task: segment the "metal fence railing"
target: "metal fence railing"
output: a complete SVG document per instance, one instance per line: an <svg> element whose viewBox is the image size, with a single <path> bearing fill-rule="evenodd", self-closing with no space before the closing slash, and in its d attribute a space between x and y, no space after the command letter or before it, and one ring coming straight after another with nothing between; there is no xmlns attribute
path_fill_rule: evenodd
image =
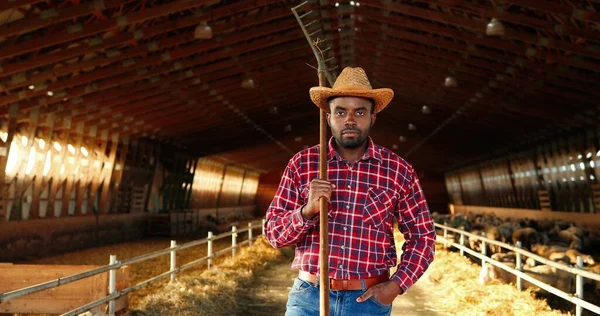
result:
<svg viewBox="0 0 600 316"><path fill-rule="evenodd" d="M92 309L103 304L108 303L108 315L115 316L115 306L114 301L120 297L135 291L157 281L170 276L171 281L175 280L175 276L178 272L183 271L199 264L206 262L209 268L212 266L212 260L221 255L230 252L234 257L239 247L247 244L251 246L256 237L253 236L253 230L263 227L264 221L250 222L247 228L238 230L236 226L232 226L231 231L214 236L212 232L208 232L208 237L203 239L198 240L179 245L172 239L170 247L122 261L117 261L116 255L111 255L109 259L109 265L104 266L84 272L19 289L4 293L0 293L0 303L4 302L48 289L53 288L109 271L109 286L108 295L102 298L62 314L62 316L66 316L77 315ZM170 270L137 284L119 291L116 290L116 271L123 266L144 261L161 256L166 254L170 254ZM208 250L207 256L190 262L177 267L176 262L176 253L181 250L203 244L207 244ZM213 252L213 242L231 236L232 246ZM249 238L241 242L237 242L238 234L247 233ZM261 231L264 236L264 229Z"/></svg>
<svg viewBox="0 0 600 316"><path fill-rule="evenodd" d="M522 288L522 280L527 281L536 286L542 289L574 304L576 308L576 316L580 316L583 308L600 315L600 307L583 300L583 292L584 278L592 280L600 281L600 275L583 269L583 264L581 256L577 258L578 264L573 267L549 260L545 258L521 248L520 245L515 246L474 234L442 224L435 223L435 227L442 230L443 234L437 236L436 242L444 244L447 247L454 247L460 250L460 254L464 255L465 252L481 260L483 265L487 262L517 276L516 277L516 286L520 291ZM530 258L536 261L567 272L575 275L575 293L567 293L532 277L523 272L523 256ZM507 265L488 257L486 253L486 243L502 247L516 253L516 267L512 268ZM465 236L478 239L482 242L481 247L481 252L477 252L465 245ZM459 234L459 243L454 242L455 234ZM453 232L454 238L449 238L449 232Z"/></svg>

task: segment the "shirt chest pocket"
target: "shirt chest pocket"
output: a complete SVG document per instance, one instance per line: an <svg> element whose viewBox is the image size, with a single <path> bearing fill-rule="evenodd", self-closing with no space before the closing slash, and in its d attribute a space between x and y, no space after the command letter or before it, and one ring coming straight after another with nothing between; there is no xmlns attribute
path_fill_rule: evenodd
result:
<svg viewBox="0 0 600 316"><path fill-rule="evenodd" d="M380 230L388 231L393 229L393 214L395 202L393 191L383 189L374 187L370 187L368 191L364 208L363 220L367 224Z"/></svg>

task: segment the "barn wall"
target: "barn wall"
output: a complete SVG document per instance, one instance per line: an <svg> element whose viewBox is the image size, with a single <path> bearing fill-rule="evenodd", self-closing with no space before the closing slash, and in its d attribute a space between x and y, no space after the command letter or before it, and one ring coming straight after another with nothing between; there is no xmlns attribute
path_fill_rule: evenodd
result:
<svg viewBox="0 0 600 316"><path fill-rule="evenodd" d="M427 201L429 207L432 212L436 211L439 212L445 212L449 201L448 196L443 177L439 176L440 177L428 177L420 180L421 186Z"/></svg>
<svg viewBox="0 0 600 316"><path fill-rule="evenodd" d="M50 218L24 221L4 222L0 223L0 261L13 261L26 259L34 257L86 248L104 244L114 243L138 239L145 236L146 232L147 218L147 213L134 213L132 214L117 214L94 216L82 216L62 218Z"/></svg>
<svg viewBox="0 0 600 316"><path fill-rule="evenodd" d="M495 207L533 209L547 209L555 211L594 213L600 212L600 183L597 178L600 174L600 146L597 138L592 132L564 138L524 151L451 172L446 174L446 185L450 201L457 205L475 205Z"/></svg>
<svg viewBox="0 0 600 316"><path fill-rule="evenodd" d="M271 172L267 173L261 175L258 187L258 191L256 199L258 209L257 211L259 216L265 216L267 210L276 192L284 170L276 170Z"/></svg>
<svg viewBox="0 0 600 316"><path fill-rule="evenodd" d="M214 159L206 158L200 158L197 163L196 170L193 181L190 208L195 210L200 209L213 211L202 211L203 218L209 215L214 217L219 221L225 221L229 218L236 218L235 214L231 214L232 210L238 210L238 217L246 217L249 206L252 210L251 214L254 213L257 192L259 184L259 173L237 166L221 162Z"/></svg>
<svg viewBox="0 0 600 316"><path fill-rule="evenodd" d="M575 223L580 226L585 227L589 227L600 228L600 214L593 214L585 213L574 216L572 212L549 211L544 211L533 209L501 208L476 206L456 205L450 205L451 214L465 214L469 213L494 215L503 219L511 218L514 219L522 219L527 218L537 220L545 219L548 220L564 220Z"/></svg>

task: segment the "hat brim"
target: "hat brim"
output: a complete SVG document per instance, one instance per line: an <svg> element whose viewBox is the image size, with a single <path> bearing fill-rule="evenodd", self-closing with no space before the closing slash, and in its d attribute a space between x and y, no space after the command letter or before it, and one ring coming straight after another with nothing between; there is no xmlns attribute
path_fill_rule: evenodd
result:
<svg viewBox="0 0 600 316"><path fill-rule="evenodd" d="M328 112L329 108L328 99L335 97L351 96L372 99L374 102L374 113L377 113L381 111L390 103L393 98L394 94L393 90L388 88L372 89L336 89L325 87L312 87L309 91L310 97L315 105Z"/></svg>

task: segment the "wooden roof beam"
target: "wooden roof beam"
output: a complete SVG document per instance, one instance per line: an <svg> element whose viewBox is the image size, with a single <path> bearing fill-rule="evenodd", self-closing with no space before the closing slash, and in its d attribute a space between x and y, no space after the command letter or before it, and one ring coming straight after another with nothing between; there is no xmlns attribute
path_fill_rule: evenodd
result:
<svg viewBox="0 0 600 316"><path fill-rule="evenodd" d="M89 2L81 5L72 5L62 9L52 9L53 16L49 18L41 15L20 20L4 25L0 29L0 38L6 38L11 36L20 35L39 29L50 26L57 23L76 19L80 17L90 15L96 12L116 8L134 0L102 0L100 1Z"/></svg>
<svg viewBox="0 0 600 316"><path fill-rule="evenodd" d="M77 84L93 82L106 77L115 76L133 70L137 70L167 62L173 62L178 59L219 47L224 43L235 43L241 38L237 36L229 36L220 43L214 41L206 42L177 49L162 55L149 57L128 67L123 67L123 65L113 65L91 73L79 76L48 85L47 90L54 91L65 89ZM287 21L277 24L272 24L268 27L252 30L241 34L246 35L246 39L260 37L270 33L274 30L281 31L293 28L293 23ZM43 96L46 91L38 90L24 90L17 94L0 97L0 105L18 101L22 99ZM191 59L187 59L180 62L180 68L184 68L193 63L200 63L202 56ZM278 44L290 40L290 38L285 38L274 41L262 40L262 42L268 42L262 47ZM175 70L171 64L160 68ZM215 59L222 58L222 56L216 56L212 53ZM254 50L260 47L254 45ZM243 49L248 46L242 46ZM138 76L136 72L135 76Z"/></svg>
<svg viewBox="0 0 600 316"><path fill-rule="evenodd" d="M20 72L19 76L27 79L22 81L4 83L9 90L45 81L56 77L74 73L86 68L95 67L108 63L112 63L151 53L158 50L169 48L191 41L196 41L191 34L187 33L150 42L136 47L132 47L123 53L119 51L118 53L94 58L86 61L81 61L58 68L44 71L38 74L32 74L29 79L25 70L77 57L89 53L103 50L122 45L126 45L133 41L138 41L190 26L198 24L200 17L193 15L188 17L180 18L175 21L170 21L146 27L133 32L121 33L111 38L103 40L101 44L90 47L83 45L77 48L69 49L43 56L39 56L33 60L28 60L23 62L6 65L0 75L5 76ZM283 10L281 9L259 20L255 17L242 18L237 21L246 27L259 23L268 22L283 15ZM218 19L235 13L230 10L238 5L232 5L211 11L210 19ZM215 34L225 33L233 28L230 24L222 25L217 24L212 28Z"/></svg>
<svg viewBox="0 0 600 316"><path fill-rule="evenodd" d="M399 13L436 21L470 29L476 32L483 34L487 22L479 22L430 10L420 8L406 4L394 3L387 3L371 0L363 0L360 4L385 10L390 10ZM506 29L504 37L514 39L541 47L545 47L568 51L598 59L600 58L598 52L586 47L581 46L568 42L527 34L510 29L505 27ZM594 71L600 72L599 69ZM585 63L592 65L592 63Z"/></svg>
<svg viewBox="0 0 600 316"><path fill-rule="evenodd" d="M460 39L472 44L482 45L487 47L500 48L511 53L507 56L490 51L479 50L474 46L464 45L458 44L452 41L440 39L435 42L422 40L420 36L410 32L398 30L380 29L373 28L379 21L372 20L368 23L361 24L361 28L369 28L373 31L384 32L389 36L417 42L426 43L429 45L450 49L460 53L479 57L487 59L502 61L513 64L517 64L522 63L531 58L528 54L538 55L538 50L532 51L529 47L522 45L512 44L508 42L488 37L482 38L465 33L444 28L433 25L429 26L423 22L410 22L412 19L405 18L405 24L400 24L394 19L382 20L388 23L402 27L416 23L422 24L420 29L436 34L445 34L451 37ZM544 56L537 56L541 58L544 57L549 60L559 61L564 64L583 69L589 69L600 72L600 66L590 62L569 58L565 56L550 53L546 52ZM546 66L540 66L549 71L554 71L556 67Z"/></svg>
<svg viewBox="0 0 600 316"><path fill-rule="evenodd" d="M180 118L172 118L166 121L163 121L164 117L156 117L156 121L144 121L144 124L147 124L146 128L139 129L139 134L150 129L155 126L159 127L163 130L165 130L165 124L169 125L171 124L181 126L184 128L176 134L180 137L182 132L189 129L189 125L186 125L186 120L194 119L196 116L190 114ZM202 114L207 111L214 114L220 110L218 109L223 109L223 99L216 98L218 99L208 104L204 103L195 103L198 105L202 106L203 112L198 114L202 119L202 124L218 125L223 123L215 123L206 119L206 115ZM235 96L227 94L230 98L230 102L245 102L253 105L252 99L248 99L248 97L241 94L239 97L233 98ZM225 92L221 90L215 93L214 95L218 96L228 92ZM243 122L242 120L238 120L234 117L227 122L236 122L238 121ZM196 128L203 126L201 123L192 125ZM230 111L229 109L225 109L225 111ZM303 94L306 92L299 92ZM247 110L248 106L244 109ZM239 90L239 84L237 89ZM226 116L221 116L222 118Z"/></svg>
<svg viewBox="0 0 600 316"><path fill-rule="evenodd" d="M464 12L463 8L467 8L471 12L478 14L483 18L497 18L497 19L515 24L527 26L540 30L553 32L558 35L565 36L576 36L578 37L592 40L598 38L598 32L596 31L583 29L565 24L557 24L537 18L530 17L526 15L513 13L509 11L504 10L501 5L494 7L479 5L470 2L450 0L439 0L436 4L449 8L461 10ZM516 3L516 5L523 7L522 2Z"/></svg>
<svg viewBox="0 0 600 316"><path fill-rule="evenodd" d="M600 96L600 93L592 91L595 89L588 87L588 89L582 89L581 85L576 85L554 78L548 78L540 74L533 72L527 72L526 78L521 77L518 72L512 75L508 74L502 74L498 75L490 72L486 74L488 76L480 79L490 80L495 79L498 85L502 86L506 89L512 90L516 89L520 89L526 86L536 85L536 83L531 81L531 79L548 82L561 87L576 90L581 93L593 96ZM409 69L414 69L414 65L418 64L418 59L412 60L408 57L406 62L397 50L393 49L394 59L393 64L400 66L406 67ZM470 69L466 69L462 67L456 67L457 64L445 63L439 61L434 64L429 64L437 68L444 69L452 69L456 71L470 73L474 72ZM382 56L387 56L391 52L385 51L386 52L381 52ZM369 46L358 46L362 49L363 48L369 49ZM580 99L577 95L573 98ZM462 82L465 78L460 78ZM586 103L589 101L584 101L582 102ZM382 62L380 65L384 66ZM425 69L431 69L430 67Z"/></svg>
<svg viewBox="0 0 600 316"><path fill-rule="evenodd" d="M1 1L0 4L0 11L2 11L12 9L18 9L18 8L39 3L47 1L45 0L14 0L12 1Z"/></svg>
<svg viewBox="0 0 600 316"><path fill-rule="evenodd" d="M111 107L123 103L132 101L138 99L135 94L142 92L141 97L146 96L156 95L163 91L159 88L166 84L180 84L189 85L197 80L194 76L191 76L187 71L183 73L176 73L165 76L154 82L150 82L138 83L131 87L124 89L120 87L112 88L108 90L93 93L86 95L85 102L80 102L78 104L73 104L66 109L61 110L63 114L70 110L77 111L77 107L85 107L84 103L101 103L105 107ZM289 46L289 49L284 49L280 52L264 56L260 56L262 60L270 62L277 62L283 59L276 57L280 54L287 53L290 58L302 55L300 51L294 50L294 46ZM202 73L207 74L213 72L218 72L218 76L214 77L210 80L221 78L229 73L221 71L230 65L220 62L206 66L202 66ZM50 111L44 113L48 114L57 110L57 106L53 105L49 107ZM114 100L110 102L106 100L122 96L126 96L118 100ZM256 63L257 66L269 65L265 63L262 64ZM194 69L189 71L195 71ZM179 82L186 81L183 83Z"/></svg>
<svg viewBox="0 0 600 316"><path fill-rule="evenodd" d="M68 91L69 98L82 96L88 93L87 84L92 82L96 91L100 91L119 86L129 82L135 82L141 78L148 77L181 69L186 69L196 65L205 64L209 56L214 60L222 58L221 52L214 52L201 56L184 60L174 65L172 64L157 67L150 72L142 73L140 72L155 64L164 63L164 55L148 59L124 69L118 66L110 67L96 71L88 75L83 75L71 80L66 80L48 87L54 91L61 90L75 84L81 84L81 85ZM246 45L237 45L236 52L245 52L288 42L296 39L292 37L282 37L276 40L267 38L253 42ZM28 108L40 106L40 103L48 105L64 101L62 97L55 97L41 97L26 103L21 107ZM169 54L170 61L174 61L178 59L193 54L200 49L192 45L192 49L188 48ZM17 96L12 95L8 96L0 97L0 105L17 101L28 96L24 93ZM292 23L288 23L285 28L291 28ZM97 81L101 78L104 78L111 77L102 81ZM259 33L254 36L262 37ZM39 91L36 95L40 95Z"/></svg>
<svg viewBox="0 0 600 316"><path fill-rule="evenodd" d="M92 24L82 26L82 30L78 32L69 32L69 30L65 30L51 37L44 37L36 40L26 41L20 44L9 47L0 51L0 59L4 59L31 52L47 47L69 42L88 37L101 33L108 32L115 28L119 28L178 12L193 9L212 2L209 0L198 0L196 1L176 1L146 9L142 11L136 12L104 21L99 21Z"/></svg>
<svg viewBox="0 0 600 316"><path fill-rule="evenodd" d="M583 21L589 21L597 23L600 23L600 13L586 10L579 8L570 7L560 3L550 1L528 0L503 0L503 2L523 7L527 7L539 11L558 14L566 18L571 18L577 19Z"/></svg>
<svg viewBox="0 0 600 316"><path fill-rule="evenodd" d="M141 96L147 96L158 97L158 93L163 91L162 97L171 98L174 91L172 87L173 82L166 77L160 79L161 85L157 86L158 89L154 88ZM237 76L238 71L234 69L229 69L225 71L218 68L229 66L227 63L221 62L202 69L206 74L213 72L218 76L210 78L210 83L217 78L224 78L232 75ZM182 89L193 85L202 83L195 77L190 78L179 75L177 79L185 78L187 82L181 83L177 83L177 94L182 97L191 93L196 95L198 92L198 88L194 87ZM116 111L122 111L123 115L128 115L127 111L133 108L125 102L117 102L102 103L103 111L105 112L104 116L111 116L105 109L110 108L111 112ZM299 53L300 51L290 54L288 53L284 58L267 58L258 63L248 64L253 69L256 67L262 67L266 65L272 65L273 63L290 61L285 59L285 57L290 58ZM126 98L132 102L142 105L134 95ZM235 84L231 83L239 90L239 79L234 79ZM90 112L85 115L90 120ZM77 117L72 120L78 121ZM92 115L93 119L98 118ZM113 107L118 104L120 106ZM79 117L83 117L84 115L80 115Z"/></svg>

